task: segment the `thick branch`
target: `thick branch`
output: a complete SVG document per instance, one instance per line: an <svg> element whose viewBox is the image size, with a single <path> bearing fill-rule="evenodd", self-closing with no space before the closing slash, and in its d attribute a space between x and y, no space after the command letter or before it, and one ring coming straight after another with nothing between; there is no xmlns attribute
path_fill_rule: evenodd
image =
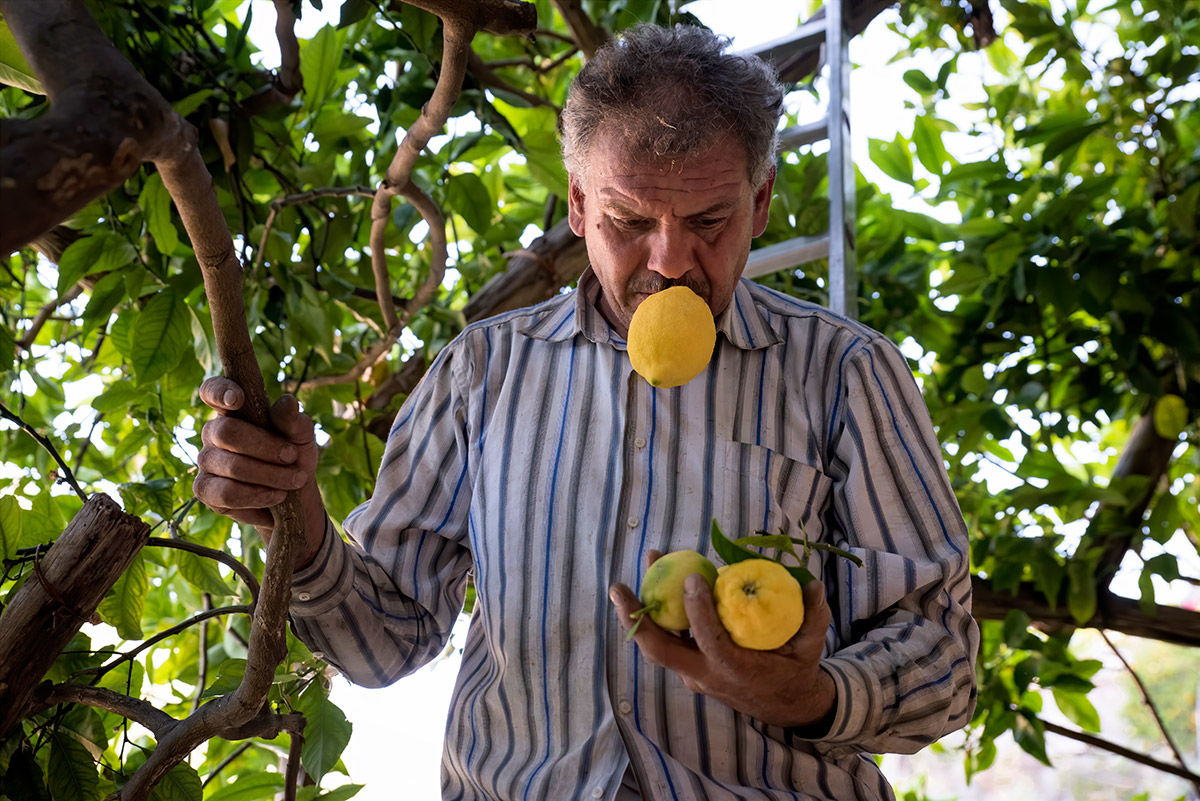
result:
<svg viewBox="0 0 1200 801"><path fill-rule="evenodd" d="M1107 629L1141 637L1193 647L1200 647L1200 612L1166 606L1156 606L1152 614L1143 613L1138 602L1103 591L1098 594L1097 613L1082 627ZM1046 625L1077 625L1068 609L1065 597L1052 609L1042 594L1029 583L1022 584L1016 595L994 590L988 581L978 576L972 576L973 604L972 613L978 619L1003 620L1008 611L1015 609L1025 612L1034 622Z"/></svg>
<svg viewBox="0 0 1200 801"><path fill-rule="evenodd" d="M153 157L179 130L179 120L163 97L139 75L106 39L80 0L0 0L0 12L45 89L51 104L49 112L34 120L0 121L0 220L0 254L7 254L50 229L96 197L101 196L130 176L144 159Z"/></svg>
<svg viewBox="0 0 1200 801"><path fill-rule="evenodd" d="M453 19L475 31L480 30L500 36L517 35L532 35L536 26L536 6L532 3L515 0L407 0L407 3L436 15L444 20ZM389 5L395 11L403 4L396 0Z"/></svg>
<svg viewBox="0 0 1200 801"><path fill-rule="evenodd" d="M82 624L92 617L101 600L132 561L148 537L150 527L138 518L125 514L109 496L99 493L92 495L36 565L34 573L12 596L0 619L0 740L23 717L38 683Z"/></svg>
<svg viewBox="0 0 1200 801"><path fill-rule="evenodd" d="M559 11L572 34L575 41L586 59L590 59L595 53L598 48L608 40L609 34L604 29L597 25L583 9L581 0L554 0L555 5Z"/></svg>

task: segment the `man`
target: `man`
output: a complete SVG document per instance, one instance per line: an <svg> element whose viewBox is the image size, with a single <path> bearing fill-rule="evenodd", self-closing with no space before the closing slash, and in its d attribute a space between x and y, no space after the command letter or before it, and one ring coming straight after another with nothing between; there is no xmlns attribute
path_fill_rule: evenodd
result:
<svg viewBox="0 0 1200 801"><path fill-rule="evenodd" d="M358 684L383 685L411 672L443 650L472 572L478 596L447 725L442 784L445 799L886 799L893 795L869 753L914 751L967 722L973 709L977 630L971 617L966 534L923 403L903 356L878 332L740 279L752 241L766 227L782 92L764 63L724 53L725 43L704 29L640 26L596 54L574 84L562 120L571 227L587 241L591 265L572 294L472 325L441 354L396 418L373 497L344 522L354 546L343 542L325 516L316 485L312 424L287 397L273 411L282 438L223 416L205 425L196 494L209 505L270 535L267 507L301 487L308 528L295 579L292 620L300 637ZM831 543L862 557L863 568L815 550L807 566L822 579L806 587L807 620L794 639L774 652L749 651L735 646L719 623L707 584L691 576L686 589L693 637L674 636L645 621L631 644L625 638L644 566L659 553L688 548L706 552L712 519L735 536L766 529ZM633 311L647 294L684 283L707 301L717 318L718 340L709 368L683 387L656 390L631 371L623 340ZM221 411L240 407L241 391L221 378L202 386L205 401Z"/></svg>

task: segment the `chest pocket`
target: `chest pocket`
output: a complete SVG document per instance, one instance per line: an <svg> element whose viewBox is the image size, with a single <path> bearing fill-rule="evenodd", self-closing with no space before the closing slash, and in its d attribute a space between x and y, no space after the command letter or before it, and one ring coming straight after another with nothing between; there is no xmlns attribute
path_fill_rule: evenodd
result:
<svg viewBox="0 0 1200 801"><path fill-rule="evenodd" d="M800 540L806 531L809 540L822 540L823 534L822 514L830 500L832 481L819 470L762 446L726 440L723 444L720 498L722 514L717 516L723 530L731 539L763 531L770 534L783 533Z"/></svg>

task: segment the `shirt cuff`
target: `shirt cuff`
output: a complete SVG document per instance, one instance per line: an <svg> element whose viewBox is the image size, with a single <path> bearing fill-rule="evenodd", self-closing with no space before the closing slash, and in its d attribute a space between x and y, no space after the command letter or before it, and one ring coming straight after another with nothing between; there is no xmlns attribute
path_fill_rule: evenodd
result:
<svg viewBox="0 0 1200 801"><path fill-rule="evenodd" d="M354 565L349 553L350 546L341 539L327 516L325 534L321 547L310 564L294 573L291 591L290 613L296 617L314 617L325 613L337 607L353 591Z"/></svg>
<svg viewBox="0 0 1200 801"><path fill-rule="evenodd" d="M837 687L837 700L826 730L818 732L812 726L787 728L789 739L811 742L819 751L835 758L863 752L863 748L856 743L862 740L863 732L870 715L871 696L867 688L866 679L857 660L835 657L821 660L820 668L831 677Z"/></svg>

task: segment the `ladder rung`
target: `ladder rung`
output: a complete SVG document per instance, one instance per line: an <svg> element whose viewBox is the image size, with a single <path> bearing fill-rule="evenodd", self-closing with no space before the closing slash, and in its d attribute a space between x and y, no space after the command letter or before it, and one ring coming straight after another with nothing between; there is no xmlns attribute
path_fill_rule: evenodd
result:
<svg viewBox="0 0 1200 801"><path fill-rule="evenodd" d="M824 40L826 28L825 18L819 18L804 23L786 36L762 44L754 48L753 53L768 62L778 65L782 64L799 51L816 49Z"/></svg>
<svg viewBox="0 0 1200 801"><path fill-rule="evenodd" d="M814 236L799 237L753 250L749 255L743 277L756 278L819 259L827 257L829 252L829 233L825 232Z"/></svg>
<svg viewBox="0 0 1200 801"><path fill-rule="evenodd" d="M793 150L802 146L828 139L828 128L826 120L823 118L815 122L787 127L779 133L779 148L781 152Z"/></svg>

